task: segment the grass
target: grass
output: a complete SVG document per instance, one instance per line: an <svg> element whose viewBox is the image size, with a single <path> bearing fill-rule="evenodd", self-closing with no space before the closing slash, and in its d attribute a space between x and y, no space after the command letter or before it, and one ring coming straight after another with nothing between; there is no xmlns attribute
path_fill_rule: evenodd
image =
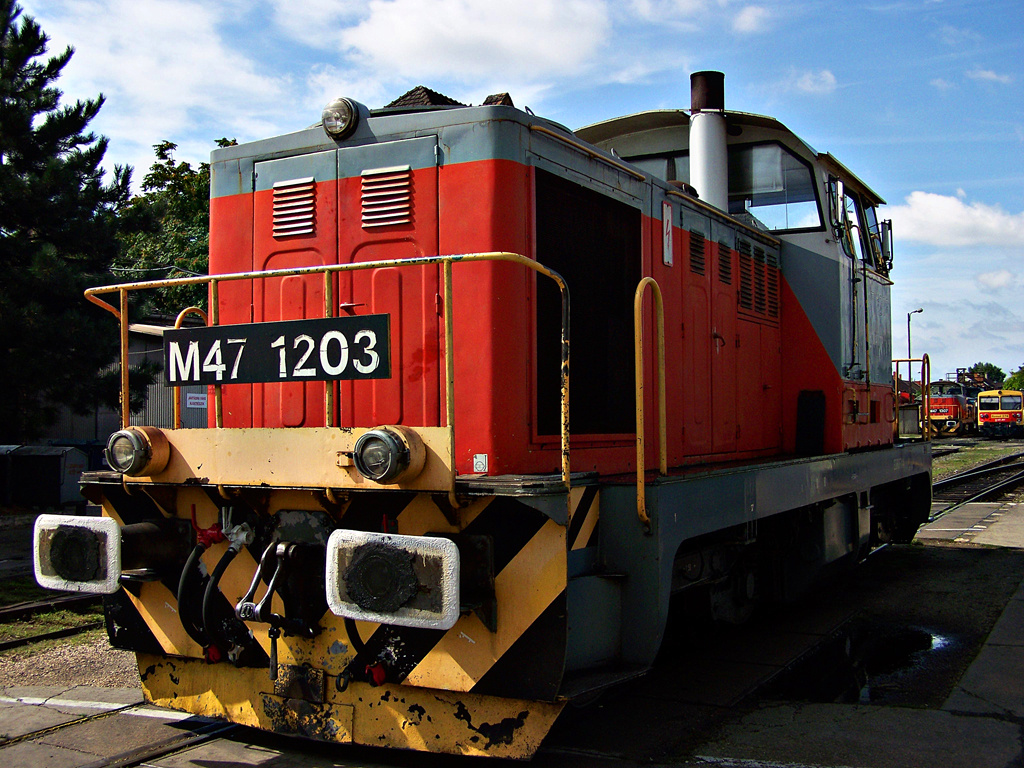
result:
<svg viewBox="0 0 1024 768"><path fill-rule="evenodd" d="M933 481L938 480L999 458L1024 451L1024 446L1019 442L1008 442L1004 443L984 443L968 446L961 446L958 452L953 453L938 457L933 460ZM933 446L940 446L942 441L934 441Z"/></svg>
<svg viewBox="0 0 1024 768"><path fill-rule="evenodd" d="M83 626L103 620L102 608L98 608L87 609L80 612L68 610L55 610L37 614L28 619L0 624L0 641L12 640L61 629Z"/></svg>
<svg viewBox="0 0 1024 768"><path fill-rule="evenodd" d="M0 581L0 606L8 606L23 602L29 602L42 600L53 597L60 593L39 586L31 575L11 578Z"/></svg>
<svg viewBox="0 0 1024 768"><path fill-rule="evenodd" d="M0 641L14 640L64 628L78 627L94 623L103 619L103 610L100 604L75 610L63 609L46 610L24 619L0 624ZM37 585L32 575L7 579L0 582L0 606L8 606L20 603L41 601L66 594L43 588ZM58 643L89 642L102 630L93 630L82 636L75 636L48 642L47 646ZM25 649L17 649L4 655L18 655L18 651L24 653ZM33 650L37 652L44 649L41 644Z"/></svg>

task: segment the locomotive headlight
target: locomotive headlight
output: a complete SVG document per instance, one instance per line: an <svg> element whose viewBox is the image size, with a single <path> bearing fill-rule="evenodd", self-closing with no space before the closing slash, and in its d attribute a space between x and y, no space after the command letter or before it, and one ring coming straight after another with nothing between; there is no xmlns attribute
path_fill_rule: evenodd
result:
<svg viewBox="0 0 1024 768"><path fill-rule="evenodd" d="M330 102L322 111L322 125L327 134L335 139L342 139L349 135L355 128L359 118L359 112L354 102L346 98L338 98Z"/></svg>
<svg viewBox="0 0 1024 768"><path fill-rule="evenodd" d="M105 454L108 463L112 469L130 476L151 475L158 473L166 467L169 457L169 445L165 435L158 429L151 427L130 427L111 435L107 443Z"/></svg>
<svg viewBox="0 0 1024 768"><path fill-rule="evenodd" d="M425 448L419 436L411 430L401 427L392 426L377 428L366 432L357 439L353 451L353 461L359 473L369 480L382 484L387 484L410 479L419 474L425 461Z"/></svg>

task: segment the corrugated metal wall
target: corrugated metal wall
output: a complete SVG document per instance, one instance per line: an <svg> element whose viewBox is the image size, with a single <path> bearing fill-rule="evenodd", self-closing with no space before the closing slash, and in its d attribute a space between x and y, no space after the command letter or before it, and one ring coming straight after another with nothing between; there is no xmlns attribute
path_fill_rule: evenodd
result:
<svg viewBox="0 0 1024 768"><path fill-rule="evenodd" d="M100 406L95 413L84 416L75 415L69 408L62 408L57 421L44 435L44 440L49 442L82 443L97 441L105 444L109 435L120 428L120 413ZM172 427L174 388L164 386L161 373L154 384L149 387L146 405L142 411L130 416L131 425L147 425L164 428ZM205 428L207 424L207 387L202 385L182 386L182 427L187 428ZM162 365L162 336L157 333L140 333L130 333L129 360L133 366L147 359Z"/></svg>

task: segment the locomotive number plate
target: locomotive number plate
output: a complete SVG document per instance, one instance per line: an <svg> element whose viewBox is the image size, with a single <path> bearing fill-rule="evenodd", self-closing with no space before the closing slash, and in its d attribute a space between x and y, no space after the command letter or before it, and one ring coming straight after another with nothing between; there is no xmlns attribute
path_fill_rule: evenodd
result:
<svg viewBox="0 0 1024 768"><path fill-rule="evenodd" d="M386 379L391 377L390 344L390 317L386 314L219 326L172 330L163 333L165 386L196 384L250 383L326 380Z"/></svg>

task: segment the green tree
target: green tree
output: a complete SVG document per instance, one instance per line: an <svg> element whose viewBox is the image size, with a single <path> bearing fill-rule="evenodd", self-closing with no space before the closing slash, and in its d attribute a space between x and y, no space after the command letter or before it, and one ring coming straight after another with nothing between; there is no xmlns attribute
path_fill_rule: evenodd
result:
<svg viewBox="0 0 1024 768"><path fill-rule="evenodd" d="M155 145L156 160L145 177L142 186L144 193L132 199L125 214L126 232L123 236L125 251L117 263L116 272L125 280L138 281L208 274L209 206L210 165L202 162L196 170L186 161L175 162L173 155L178 146L168 140ZM206 307L207 288L203 285L169 287L154 293L147 304L148 311L174 315L188 306ZM221 138L217 142L218 146L234 145L234 141Z"/></svg>
<svg viewBox="0 0 1024 768"><path fill-rule="evenodd" d="M81 294L86 287L109 282L109 268L118 253L119 212L128 201L131 169L117 166L108 184L101 165L108 141L86 130L103 104L103 96L62 106L62 92L54 85L74 52L71 48L47 58L48 36L13 0L0 0L0 268L4 277L0 281L0 444L33 440L55 417L62 402L83 413L116 397L111 378L99 374L117 355L117 336L108 313L86 302Z"/></svg>
<svg viewBox="0 0 1024 768"><path fill-rule="evenodd" d="M1024 364L1023 364L1003 382L1003 388L1021 391L1024 391Z"/></svg>
<svg viewBox="0 0 1024 768"><path fill-rule="evenodd" d="M1007 377L1003 370L994 364L986 362L977 362L968 369L968 373L981 373L990 381L997 386Z"/></svg>

